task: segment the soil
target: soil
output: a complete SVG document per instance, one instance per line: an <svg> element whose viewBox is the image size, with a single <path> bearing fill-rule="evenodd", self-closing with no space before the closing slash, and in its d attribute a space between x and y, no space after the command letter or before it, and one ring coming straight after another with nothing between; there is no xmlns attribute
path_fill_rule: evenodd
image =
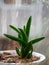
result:
<svg viewBox="0 0 49 65"><path fill-rule="evenodd" d="M21 58L16 55L11 55L13 54L6 52L2 52L4 53L0 54L0 62L9 63L24 63L36 61L40 59L40 58L41 57L33 56L29 59L23 58Z"/></svg>

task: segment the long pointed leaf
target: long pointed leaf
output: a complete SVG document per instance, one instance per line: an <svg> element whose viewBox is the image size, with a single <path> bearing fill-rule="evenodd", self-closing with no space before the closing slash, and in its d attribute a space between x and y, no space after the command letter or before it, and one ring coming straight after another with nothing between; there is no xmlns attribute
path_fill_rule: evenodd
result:
<svg viewBox="0 0 49 65"><path fill-rule="evenodd" d="M32 50L30 54L28 51L28 55L27 53L26 58L28 58L28 59L32 57Z"/></svg>
<svg viewBox="0 0 49 65"><path fill-rule="evenodd" d="M21 53L18 47L16 47L16 51L19 56L21 56Z"/></svg>
<svg viewBox="0 0 49 65"><path fill-rule="evenodd" d="M25 31L26 31L25 26L24 24L23 29Z"/></svg>
<svg viewBox="0 0 49 65"><path fill-rule="evenodd" d="M18 35L18 39L19 37L22 41L23 40L22 36L19 34Z"/></svg>
<svg viewBox="0 0 49 65"><path fill-rule="evenodd" d="M21 57L24 58L25 56L25 51L23 45L21 48Z"/></svg>
<svg viewBox="0 0 49 65"><path fill-rule="evenodd" d="M25 42L27 43L27 35L26 34L22 29L18 28L20 31L24 41Z"/></svg>
<svg viewBox="0 0 49 65"><path fill-rule="evenodd" d="M13 40L18 41L20 45L23 45L24 43L22 40L14 36L8 34L4 34L5 36Z"/></svg>
<svg viewBox="0 0 49 65"><path fill-rule="evenodd" d="M25 47L24 51L25 49L25 54L27 55L29 51L33 51L33 46L30 44L29 44Z"/></svg>
<svg viewBox="0 0 49 65"><path fill-rule="evenodd" d="M27 23L26 28L26 32L28 39L29 37L29 36L31 24L32 17L30 16Z"/></svg>
<svg viewBox="0 0 49 65"><path fill-rule="evenodd" d="M28 44L34 44L44 39L46 37L41 37L30 41Z"/></svg>
<svg viewBox="0 0 49 65"><path fill-rule="evenodd" d="M14 26L13 25L9 25L10 27L11 28L18 33L18 37L22 39L22 37L20 31Z"/></svg>
<svg viewBox="0 0 49 65"><path fill-rule="evenodd" d="M20 34L19 30L14 26L13 25L9 25L10 28L14 30Z"/></svg>

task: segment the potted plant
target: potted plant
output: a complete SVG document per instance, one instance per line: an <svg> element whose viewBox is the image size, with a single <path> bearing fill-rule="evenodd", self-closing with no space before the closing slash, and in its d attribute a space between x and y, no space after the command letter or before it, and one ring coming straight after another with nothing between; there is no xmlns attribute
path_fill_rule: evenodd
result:
<svg viewBox="0 0 49 65"><path fill-rule="evenodd" d="M10 50L10 52L8 51L5 52L5 51L3 52L2 50L1 53L2 53L2 59L4 55L4 58L6 60L4 64L8 65L7 64L10 64L11 63L11 65L13 64L16 64L16 65L34 65L39 63L42 62L45 59L45 56L39 53L33 52L33 44L37 43L38 42L42 40L46 37L40 37L40 38L37 38L30 41L29 41L29 33L30 33L31 21L32 21L32 17L30 16L28 20L26 26L23 26L23 28L17 28L15 26L9 25L11 29L11 28L18 33L18 37L16 37L8 34L4 34L5 36L13 40L18 41L19 42L19 47L16 47L16 49L15 50ZM9 52L8 54L7 52ZM10 53L12 53L10 54ZM9 55L7 56L7 55ZM1 56L1 55L0 55ZM6 58L5 58L6 57ZM2 65L3 65L3 64Z"/></svg>

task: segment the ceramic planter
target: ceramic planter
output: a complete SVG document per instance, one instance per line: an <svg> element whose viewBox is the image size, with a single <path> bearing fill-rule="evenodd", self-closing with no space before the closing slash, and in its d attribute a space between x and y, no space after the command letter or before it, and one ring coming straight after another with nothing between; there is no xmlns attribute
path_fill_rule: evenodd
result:
<svg viewBox="0 0 49 65"><path fill-rule="evenodd" d="M37 65L43 61L45 60L45 56L39 53L35 52L31 53L36 56L40 57L40 59L36 61L27 63L6 63L0 62L0 65ZM9 52L13 54L16 54L15 50L9 50L5 51L6 52ZM4 51L0 51L0 53L3 53Z"/></svg>

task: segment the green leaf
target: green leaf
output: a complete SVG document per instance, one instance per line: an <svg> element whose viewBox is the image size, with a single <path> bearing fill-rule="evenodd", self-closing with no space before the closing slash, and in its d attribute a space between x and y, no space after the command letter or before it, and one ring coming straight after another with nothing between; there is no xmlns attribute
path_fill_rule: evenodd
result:
<svg viewBox="0 0 49 65"><path fill-rule="evenodd" d="M16 51L19 56L21 56L21 52L18 47L16 47Z"/></svg>
<svg viewBox="0 0 49 65"><path fill-rule="evenodd" d="M27 45L24 50L25 50L25 54L27 55L29 51L33 51L33 46L31 44L27 44Z"/></svg>
<svg viewBox="0 0 49 65"><path fill-rule="evenodd" d="M18 28L20 31L23 38L23 40L26 44L27 42L27 35L26 34L22 29Z"/></svg>
<svg viewBox="0 0 49 65"><path fill-rule="evenodd" d="M34 44L44 39L46 37L39 37L41 38L37 38L35 39L30 41L28 44Z"/></svg>
<svg viewBox="0 0 49 65"><path fill-rule="evenodd" d="M30 16L27 23L26 28L26 32L28 39L29 37L29 36L31 24L32 17Z"/></svg>
<svg viewBox="0 0 49 65"><path fill-rule="evenodd" d="M20 34L19 30L14 26L10 25L8 26Z"/></svg>
<svg viewBox="0 0 49 65"><path fill-rule="evenodd" d="M23 45L24 42L20 39L14 36L8 34L4 34L5 36L13 40L18 41L20 45Z"/></svg>
<svg viewBox="0 0 49 65"><path fill-rule="evenodd" d="M25 26L24 24L23 28L25 32L26 31Z"/></svg>
<svg viewBox="0 0 49 65"><path fill-rule="evenodd" d="M21 40L22 38L20 31L15 27L16 26L11 25L9 25L10 27L11 28L18 33L18 36Z"/></svg>
<svg viewBox="0 0 49 65"><path fill-rule="evenodd" d="M21 48L21 57L24 58L25 56L25 51L23 45Z"/></svg>
<svg viewBox="0 0 49 65"><path fill-rule="evenodd" d="M18 39L19 37L22 41L23 40L22 36L19 34L18 35Z"/></svg>
<svg viewBox="0 0 49 65"><path fill-rule="evenodd" d="M29 51L27 55L26 54L26 58L28 58L28 59L32 57L32 51Z"/></svg>

